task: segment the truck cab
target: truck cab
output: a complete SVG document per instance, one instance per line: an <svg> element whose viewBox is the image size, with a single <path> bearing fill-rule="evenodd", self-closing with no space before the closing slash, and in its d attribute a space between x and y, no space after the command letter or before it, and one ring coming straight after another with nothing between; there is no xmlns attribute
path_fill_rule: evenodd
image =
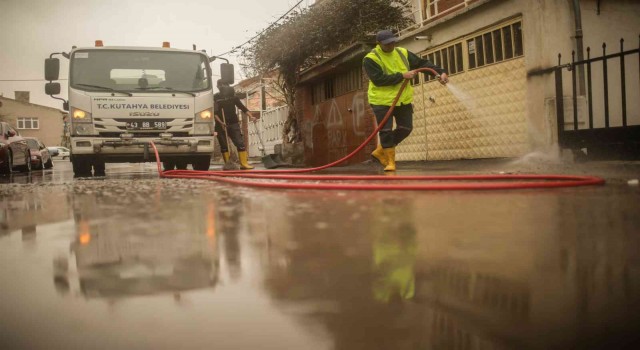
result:
<svg viewBox="0 0 640 350"><path fill-rule="evenodd" d="M105 46L98 40L95 47L74 48L71 52L62 54L69 59L69 79L68 101L64 102L70 118L70 148L74 174L78 176L90 176L92 168L95 176L104 175L105 163L118 162L140 162L155 161L154 153L150 146L151 140L155 144L165 169L186 169L189 164L196 170L208 170L214 147L212 72L209 64L215 57L209 58L204 51L173 49L166 43L161 47L139 47ZM45 63L45 78L50 81L45 87L46 92L53 97L60 91L59 84L52 81L58 79L59 59L50 57ZM233 82L233 67L229 64L223 64L224 78Z"/></svg>

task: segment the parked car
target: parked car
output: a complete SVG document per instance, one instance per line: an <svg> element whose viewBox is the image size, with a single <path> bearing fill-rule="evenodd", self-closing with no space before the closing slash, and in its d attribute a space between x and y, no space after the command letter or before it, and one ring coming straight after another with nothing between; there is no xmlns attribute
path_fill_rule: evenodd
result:
<svg viewBox="0 0 640 350"><path fill-rule="evenodd" d="M49 151L45 145L40 141L36 138L31 137L27 137L26 140L31 152L31 159L32 169L49 169L53 167L52 159Z"/></svg>
<svg viewBox="0 0 640 350"><path fill-rule="evenodd" d="M5 174L9 174L16 170L24 172L31 172L31 159L30 150L27 144L27 142L12 126L5 122L0 122L0 173Z"/></svg>
<svg viewBox="0 0 640 350"><path fill-rule="evenodd" d="M70 156L70 151L68 148L60 146L53 146L48 148L54 148L58 150L57 155L53 156L56 157L61 157L64 161L64 159L68 159Z"/></svg>
<svg viewBox="0 0 640 350"><path fill-rule="evenodd" d="M55 157L59 155L59 151L57 147L53 147L49 146L47 148L51 156L51 157Z"/></svg>

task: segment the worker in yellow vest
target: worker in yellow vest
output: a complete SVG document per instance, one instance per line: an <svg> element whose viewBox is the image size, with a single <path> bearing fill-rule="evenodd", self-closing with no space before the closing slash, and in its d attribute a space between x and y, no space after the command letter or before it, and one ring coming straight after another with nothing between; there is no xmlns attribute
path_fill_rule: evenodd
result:
<svg viewBox="0 0 640 350"><path fill-rule="evenodd" d="M377 46L363 58L363 66L369 78L368 99L378 123L380 123L390 108L399 90L404 79L412 79L418 73L414 70L421 68L431 68L438 73L437 77L440 83L444 84L448 83L448 77L445 70L426 59L421 58L404 48L395 46L399 39L389 30L382 30L376 34ZM396 171L395 156L395 147L412 132L413 96L413 89L411 84L407 84L396 104L393 114L396 124L396 129L392 129L393 123L391 117L379 132L380 142L371 156L383 165L385 171Z"/></svg>

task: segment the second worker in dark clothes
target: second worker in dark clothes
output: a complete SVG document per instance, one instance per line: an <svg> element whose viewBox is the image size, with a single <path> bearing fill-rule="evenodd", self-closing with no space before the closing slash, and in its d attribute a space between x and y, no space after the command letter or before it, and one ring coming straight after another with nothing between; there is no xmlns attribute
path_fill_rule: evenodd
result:
<svg viewBox="0 0 640 350"><path fill-rule="evenodd" d="M242 111L250 120L254 119L247 107L243 105L239 98L235 94L235 90L231 86L224 84L219 79L217 85L219 92L214 95L214 114L216 117L215 129L220 146L223 158L226 164L230 158L229 146L227 142L227 136L237 148L240 167L243 170L253 169L253 166L248 164L248 154L244 142L238 116L236 112L236 107Z"/></svg>

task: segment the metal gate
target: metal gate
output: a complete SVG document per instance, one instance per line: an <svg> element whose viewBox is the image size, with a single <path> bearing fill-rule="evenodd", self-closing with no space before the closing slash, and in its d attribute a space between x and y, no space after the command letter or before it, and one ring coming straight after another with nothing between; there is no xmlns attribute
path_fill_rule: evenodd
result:
<svg viewBox="0 0 640 350"><path fill-rule="evenodd" d="M602 56L591 58L591 49L587 48L587 59L576 61L575 52L572 52L571 63L561 64L561 54L558 55L558 65L555 69L556 105L558 140L560 147L575 150L583 150L590 159L640 159L640 48L624 51L624 40L620 39L620 52L608 54L606 43L602 44ZM565 106L563 80L563 75L571 75L571 106ZM570 113L569 120L565 120L565 111Z"/></svg>
<svg viewBox="0 0 640 350"><path fill-rule="evenodd" d="M272 109L262 111L260 119L256 123L257 129L264 143L265 149L265 154L275 154L275 145L283 143L283 131L288 115L289 108L286 105ZM248 131L248 152L250 157L258 157L263 155L261 149L260 140L253 126L249 126Z"/></svg>

